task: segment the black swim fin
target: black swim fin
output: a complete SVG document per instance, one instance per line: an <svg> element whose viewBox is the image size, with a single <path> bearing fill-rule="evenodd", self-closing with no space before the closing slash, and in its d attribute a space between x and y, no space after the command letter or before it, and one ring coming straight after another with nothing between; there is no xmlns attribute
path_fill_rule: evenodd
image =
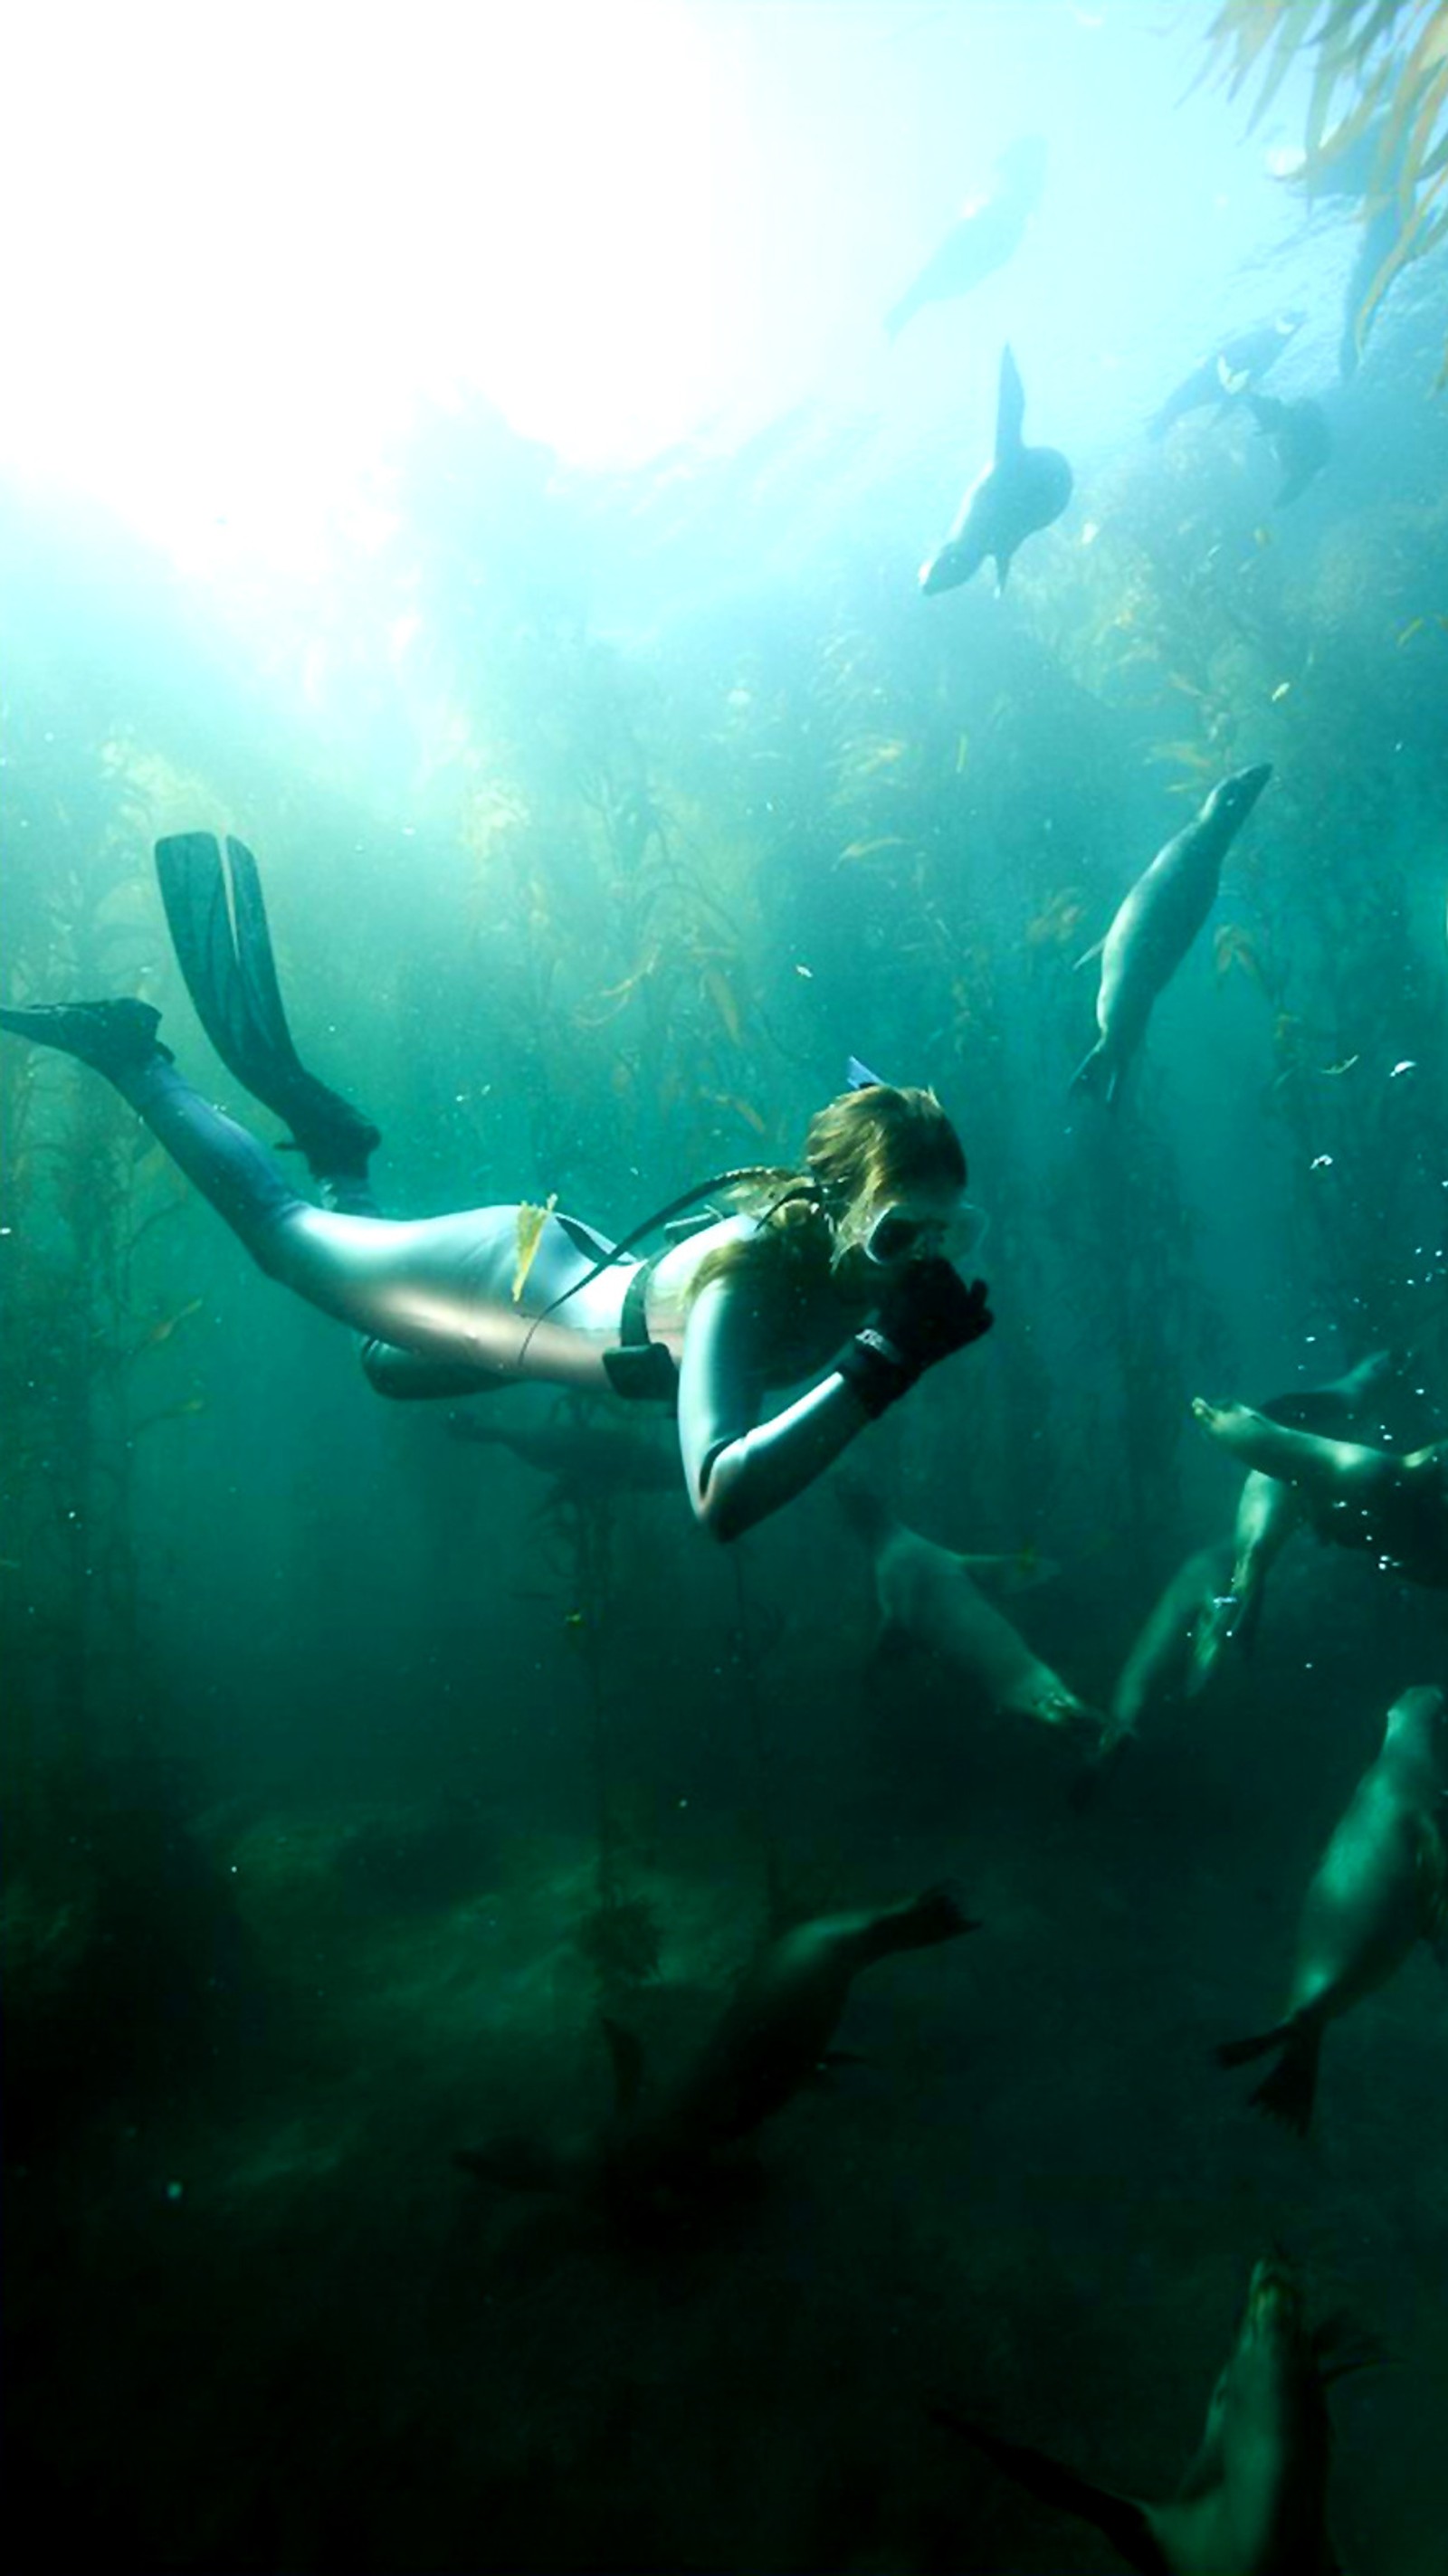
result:
<svg viewBox="0 0 1448 2576"><path fill-rule="evenodd" d="M178 961L200 1021L222 1061L250 1094L284 1120L316 1177L360 1177L382 1138L373 1123L303 1067L292 1039L281 996L257 863L246 845L229 836L223 847L210 833L188 833L158 840L155 851L159 883Z"/></svg>
<svg viewBox="0 0 1448 2576"><path fill-rule="evenodd" d="M155 1057L171 1062L171 1052L156 1036L160 1015L154 1007L138 999L118 998L86 1003L0 1007L0 1028L67 1054L113 1079L138 1070Z"/></svg>

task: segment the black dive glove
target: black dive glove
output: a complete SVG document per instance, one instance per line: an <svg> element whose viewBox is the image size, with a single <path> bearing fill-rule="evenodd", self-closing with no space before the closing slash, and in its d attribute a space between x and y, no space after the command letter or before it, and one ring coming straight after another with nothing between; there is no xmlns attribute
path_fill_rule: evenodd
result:
<svg viewBox="0 0 1448 2576"><path fill-rule="evenodd" d="M993 1324L985 1281L977 1280L967 1285L947 1259L936 1257L909 1263L886 1288L875 1320L855 1334L835 1363L871 1417L876 1418L908 1391L927 1369L986 1334Z"/></svg>

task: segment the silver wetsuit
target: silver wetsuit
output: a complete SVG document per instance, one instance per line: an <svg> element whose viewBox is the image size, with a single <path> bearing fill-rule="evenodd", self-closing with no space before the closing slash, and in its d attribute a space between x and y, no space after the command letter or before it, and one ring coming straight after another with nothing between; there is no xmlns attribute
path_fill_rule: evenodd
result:
<svg viewBox="0 0 1448 2576"><path fill-rule="evenodd" d="M170 1155L230 1225L265 1273L364 1337L363 1365L377 1390L394 1396L464 1394L534 1379L605 1394L614 1383L607 1359L640 1339L667 1349L676 1364L679 1435L685 1484L697 1519L713 1536L730 1540L802 1491L863 1429L869 1417L854 1390L828 1361L860 1319L853 1311L822 1319L819 1354L792 1352L787 1370L759 1317L751 1288L737 1277L715 1279L691 1302L688 1290L706 1252L751 1230L750 1218L731 1218L673 1246L645 1271L626 1259L587 1276L609 1244L577 1219L548 1215L518 1297L519 1211L513 1204L400 1222L372 1213L365 1185L332 1185L321 1209L296 1193L266 1148L192 1089L159 1054L118 1084ZM759 1417L772 1391L822 1371L817 1383L763 1421Z"/></svg>

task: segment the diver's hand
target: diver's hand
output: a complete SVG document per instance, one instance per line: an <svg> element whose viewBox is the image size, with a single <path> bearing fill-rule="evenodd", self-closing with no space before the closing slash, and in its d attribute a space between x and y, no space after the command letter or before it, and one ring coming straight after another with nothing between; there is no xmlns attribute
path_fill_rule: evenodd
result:
<svg viewBox="0 0 1448 2576"><path fill-rule="evenodd" d="M940 1256L911 1263L886 1288L875 1323L857 1332L836 1363L872 1417L879 1415L908 1391L925 1371L987 1333L993 1324L985 1281L964 1282L948 1260Z"/></svg>
<svg viewBox="0 0 1448 2576"><path fill-rule="evenodd" d="M938 1256L909 1263L887 1287L878 1312L878 1328L914 1377L985 1334L993 1325L985 1282L977 1280L967 1285L947 1259Z"/></svg>

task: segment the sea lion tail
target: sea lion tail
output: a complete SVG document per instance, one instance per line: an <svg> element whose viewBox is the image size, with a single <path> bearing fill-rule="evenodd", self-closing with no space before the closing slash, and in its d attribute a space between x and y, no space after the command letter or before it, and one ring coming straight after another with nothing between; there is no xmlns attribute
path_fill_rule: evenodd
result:
<svg viewBox="0 0 1448 2576"><path fill-rule="evenodd" d="M1279 2062L1249 2098L1251 2104L1277 2118L1304 2138L1308 2133L1314 2104L1322 2035L1319 2023L1293 2020L1266 2033L1219 2045L1215 2053L1220 2066L1231 2069L1277 2049L1281 2051Z"/></svg>
<svg viewBox="0 0 1448 2576"><path fill-rule="evenodd" d="M1105 2533L1129 2565L1148 2576L1170 2576L1170 2564L1155 2533L1149 2512L1136 2500L1099 2487L1044 2452L1004 2440L949 2409L933 2404L929 2410L934 2420L985 2454L1003 2473L1046 2504L1087 2521Z"/></svg>

